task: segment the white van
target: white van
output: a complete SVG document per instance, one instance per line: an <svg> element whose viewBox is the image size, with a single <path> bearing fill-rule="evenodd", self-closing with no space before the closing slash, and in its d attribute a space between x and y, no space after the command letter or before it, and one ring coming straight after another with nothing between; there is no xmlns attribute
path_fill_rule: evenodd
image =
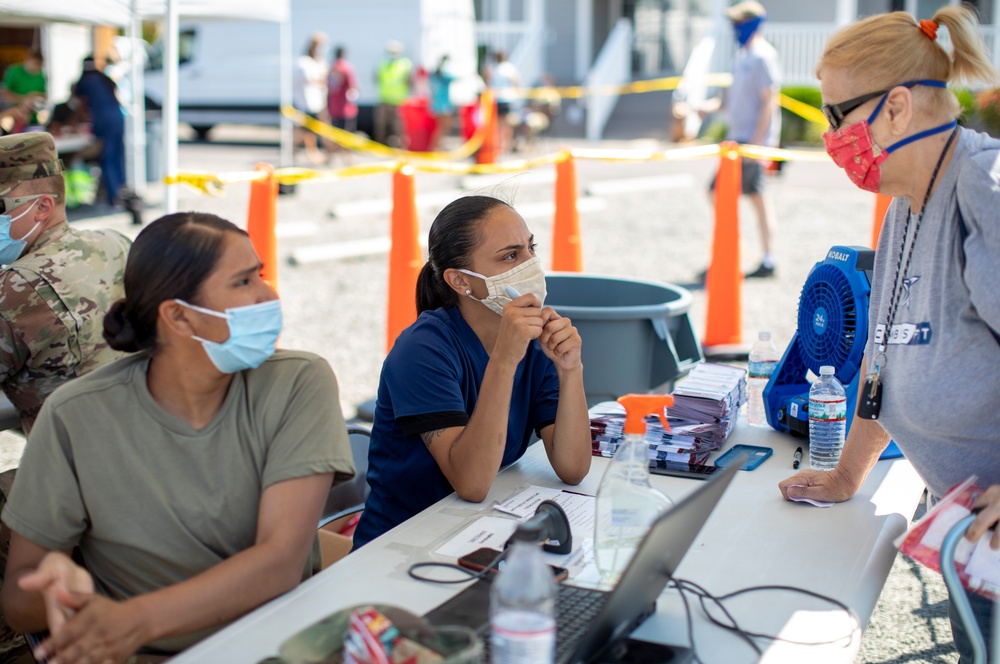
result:
<svg viewBox="0 0 1000 664"><path fill-rule="evenodd" d="M334 47L343 46L357 73L360 89L359 126L364 129L371 123L371 112L377 101L374 73L390 39L404 43L404 53L415 65L433 71L443 53L449 54L449 70L460 79L451 87L455 103L469 103L475 90L476 62L475 24L472 0L291 0L291 63L304 52L311 34L322 31L328 38L322 55L329 64ZM278 23L256 22L207 21L181 24L179 32L179 64L178 85L180 121L190 124L203 139L215 124L279 124L280 79L280 27ZM147 105L158 109L163 99L162 49L155 46L145 77Z"/></svg>

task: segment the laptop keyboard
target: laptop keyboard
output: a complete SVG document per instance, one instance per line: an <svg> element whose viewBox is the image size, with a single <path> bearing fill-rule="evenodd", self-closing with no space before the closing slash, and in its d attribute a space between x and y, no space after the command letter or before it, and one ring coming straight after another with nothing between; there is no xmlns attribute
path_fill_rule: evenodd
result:
<svg viewBox="0 0 1000 664"><path fill-rule="evenodd" d="M557 590L555 615L557 628L555 662L561 662L575 648L606 602L610 593L563 584L557 584ZM482 634L485 662L491 662L491 635L488 626Z"/></svg>

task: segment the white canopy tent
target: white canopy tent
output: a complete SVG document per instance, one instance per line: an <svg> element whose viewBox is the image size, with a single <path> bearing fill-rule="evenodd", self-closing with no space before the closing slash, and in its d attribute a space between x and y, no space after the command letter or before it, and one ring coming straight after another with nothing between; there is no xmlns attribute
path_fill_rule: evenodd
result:
<svg viewBox="0 0 1000 664"><path fill-rule="evenodd" d="M130 14L128 3L121 0L89 0L85 2L71 3L64 0L0 0L0 18L7 22L25 22L52 21L125 26L128 22Z"/></svg>
<svg viewBox="0 0 1000 664"><path fill-rule="evenodd" d="M178 23L181 18L197 20L214 19L264 20L282 23L281 59L282 63L281 104L288 105L291 101L291 76L289 0L91 0L75 3L59 0L0 0L0 20L20 23L35 20L122 26L129 37L136 39L141 36L141 21L164 19L164 78L166 85L163 108L162 157L164 174L175 174L178 168L177 149L178 109L177 105ZM142 59L132 52L132 105L128 130L132 168L130 172L133 185L143 186L145 179L145 126L144 91L142 85ZM282 118L282 164L291 164L291 125ZM177 211L177 196L175 187L166 187L163 202L165 212Z"/></svg>

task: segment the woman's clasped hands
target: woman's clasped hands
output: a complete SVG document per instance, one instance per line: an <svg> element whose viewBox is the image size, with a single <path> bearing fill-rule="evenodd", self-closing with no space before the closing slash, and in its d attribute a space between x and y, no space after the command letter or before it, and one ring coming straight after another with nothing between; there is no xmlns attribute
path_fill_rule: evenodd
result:
<svg viewBox="0 0 1000 664"><path fill-rule="evenodd" d="M562 317L551 307L542 307L538 297L531 293L527 293L518 297L505 305L495 346L494 353L516 364L523 358L528 344L537 338L545 355L553 361L558 371L571 371L582 366L580 353L582 344L581 337L569 318Z"/></svg>
<svg viewBox="0 0 1000 664"><path fill-rule="evenodd" d="M70 664L74 662L115 663L123 662L148 640L143 632L141 614L131 603L116 602L95 593L93 579L87 571L61 552L49 552L35 570L19 579L19 585L23 590L40 592L45 604L50 636L33 651L34 658L49 664Z"/></svg>

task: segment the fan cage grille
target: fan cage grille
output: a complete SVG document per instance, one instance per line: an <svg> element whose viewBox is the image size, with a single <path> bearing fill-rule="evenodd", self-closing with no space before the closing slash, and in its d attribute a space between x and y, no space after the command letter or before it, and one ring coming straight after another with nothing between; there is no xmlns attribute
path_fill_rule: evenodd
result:
<svg viewBox="0 0 1000 664"><path fill-rule="evenodd" d="M810 274L801 292L798 311L798 333L803 353L815 372L821 364L830 364L839 370L845 365L855 342L858 322L858 312L851 284L847 276L839 267L824 264L816 267Z"/></svg>

